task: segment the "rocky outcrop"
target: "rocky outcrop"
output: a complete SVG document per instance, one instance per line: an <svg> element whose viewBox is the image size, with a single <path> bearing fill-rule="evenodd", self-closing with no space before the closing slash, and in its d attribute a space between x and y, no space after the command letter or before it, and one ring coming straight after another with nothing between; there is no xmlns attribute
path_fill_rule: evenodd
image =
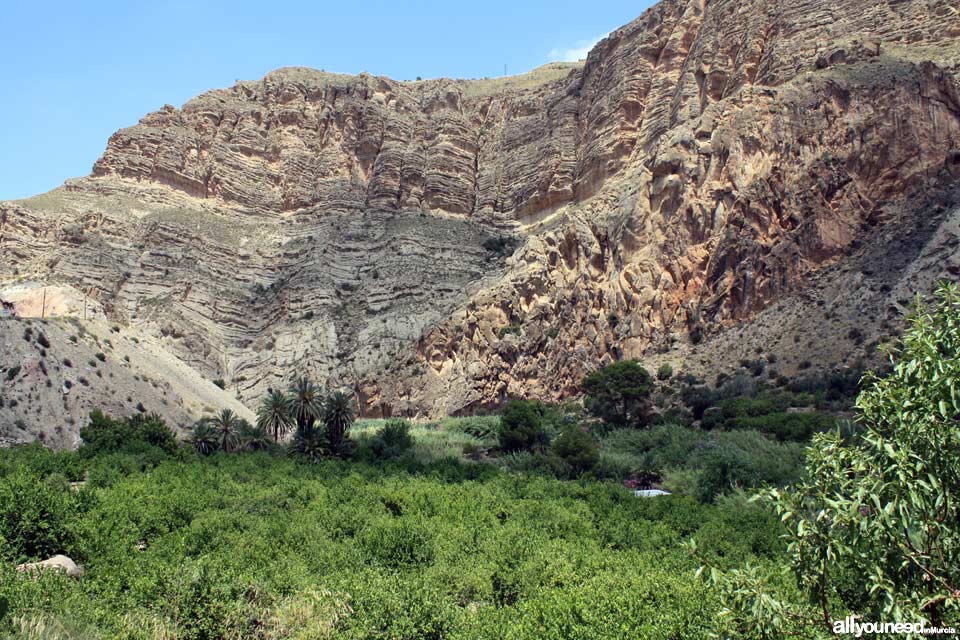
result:
<svg viewBox="0 0 960 640"><path fill-rule="evenodd" d="M156 336L166 349L209 378L219 377L247 403L303 371L327 385L353 388L365 414L467 412L517 394L556 399L572 396L583 373L618 357L673 358L682 370L725 367L730 353L710 347L751 326L755 340L781 341L772 313L819 313L809 300L824 300L818 287L856 285L848 271L878 251L900 257L871 266L872 277L889 280L895 270L918 271L917 287L946 274L955 258L952 185L960 178L960 18L951 0L906 0L895 3L764 0L665 0L599 43L583 65L552 65L512 79L400 81L366 75L351 77L292 67L202 95L178 109L168 106L113 136L91 175L38 198L0 205L0 266L7 276L68 283L97 301L108 316ZM862 355L866 347L822 331L836 362ZM881 338L890 319L879 314L867 328ZM893 303L894 285L884 280L877 304ZM945 252L949 260L919 262L924 251ZM911 246L895 249L890 238L908 238Z"/></svg>
<svg viewBox="0 0 960 640"><path fill-rule="evenodd" d="M44 571L53 571L62 572L68 576L74 578L79 578L83 576L84 571L82 566L76 564L72 559L67 556L58 554L42 561L21 564L16 567L17 571L29 574L38 575Z"/></svg>

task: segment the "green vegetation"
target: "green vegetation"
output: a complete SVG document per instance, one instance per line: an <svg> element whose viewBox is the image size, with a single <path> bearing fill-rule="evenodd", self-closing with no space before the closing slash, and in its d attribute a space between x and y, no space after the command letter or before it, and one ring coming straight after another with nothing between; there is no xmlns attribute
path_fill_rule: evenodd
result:
<svg viewBox="0 0 960 640"><path fill-rule="evenodd" d="M568 425L554 442L552 448L552 454L569 466L571 475L575 477L594 469L599 461L599 449L598 445L587 429L574 425Z"/></svg>
<svg viewBox="0 0 960 640"><path fill-rule="evenodd" d="M0 595L10 606L0 623L3 636L29 637L24 628L72 629L75 637L134 638L542 638L703 637L720 605L708 586L693 579L696 562L680 545L692 536L720 567L735 567L750 559L769 561L780 556L777 519L755 507L730 504L702 505L683 497L640 501L617 485L566 482L535 476L514 476L480 463L372 464L331 460L309 465L263 453L179 458L175 454L142 471L134 453L112 453L87 458L26 447L0 451L0 533L3 537ZM35 580L11 570L14 563L42 557L62 551L86 567L80 581L52 573ZM80 492L71 492L56 476L64 459L83 463L90 480Z"/></svg>
<svg viewBox="0 0 960 640"><path fill-rule="evenodd" d="M509 451L530 450L537 446L546 444L547 435L541 424L542 418L542 411L539 403L520 400L510 400L504 406L501 414L498 440L502 450Z"/></svg>
<svg viewBox="0 0 960 640"><path fill-rule="evenodd" d="M886 379L870 375L857 400L859 434L837 430L816 435L806 454L806 477L790 489L766 491L763 497L771 503L788 529L790 569L797 577L803 597L781 590L782 576L771 567L753 566L724 573L711 566L709 574L724 598L727 632L742 637L784 637L817 629L823 637L832 632L832 622L855 612L868 621L926 622L931 626L960 626L960 507L955 499L960 492L960 287L943 284L936 292L937 304L931 309L918 302L905 335L891 355L894 370Z"/></svg>
<svg viewBox="0 0 960 640"><path fill-rule="evenodd" d="M91 413L88 425L79 430L82 442L78 452L81 457L91 457L104 454L121 452L139 455L152 455L154 458L173 453L179 448L175 435L159 416L153 415L136 414L125 420L115 420L96 410Z"/></svg>
<svg viewBox="0 0 960 640"><path fill-rule="evenodd" d="M501 340L508 335L515 334L519 334L523 328L521 326L512 324L501 327L498 331L498 336Z"/></svg>
<svg viewBox="0 0 960 640"><path fill-rule="evenodd" d="M325 394L307 378L296 379L287 392L269 390L253 426L227 410L197 423L183 445L159 417L143 413L120 420L93 411L78 452L54 452L35 445L0 450L0 637L209 638L829 638L831 622L856 613L868 620L925 620L932 625L960 625L960 447L960 289L943 285L934 308L919 307L886 375L868 374L856 400L858 370L841 370L789 380L763 375L772 359L744 360L740 371L710 387L692 376L659 369L655 380L637 361L615 362L585 379L586 407L510 399L499 415L449 418L428 424L399 418L354 421L354 398L342 392ZM13 566L63 552L87 568L82 578L24 575ZM642 499L632 489L665 488L671 496Z"/></svg>
<svg viewBox="0 0 960 640"><path fill-rule="evenodd" d="M647 419L649 398L653 388L653 381L648 372L636 361L629 360L615 363L591 374L583 381L582 388L586 395L585 406L597 417L617 426L641 426Z"/></svg>

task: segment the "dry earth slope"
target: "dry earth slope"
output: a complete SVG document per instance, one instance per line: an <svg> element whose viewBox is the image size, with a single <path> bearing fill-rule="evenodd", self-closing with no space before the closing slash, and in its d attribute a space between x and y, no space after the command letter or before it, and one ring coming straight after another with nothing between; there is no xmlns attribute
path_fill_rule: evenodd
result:
<svg viewBox="0 0 960 640"><path fill-rule="evenodd" d="M401 82L368 75L346 76L299 68L283 69L154 113L113 135L91 175L29 200L0 203L0 282L32 281L75 288L99 303L109 320L156 339L158 347L207 379L220 378L247 404L304 371L323 384L353 388L365 413L443 414L494 406L511 394L557 399L572 395L583 373L614 359L634 356L702 374L731 367L743 356L777 355L779 369L788 374L807 358L824 367L848 364L896 329L911 293L960 274L960 193L960 14L955 0L711 0L664 0L596 45L584 64L551 65L514 78Z"/></svg>

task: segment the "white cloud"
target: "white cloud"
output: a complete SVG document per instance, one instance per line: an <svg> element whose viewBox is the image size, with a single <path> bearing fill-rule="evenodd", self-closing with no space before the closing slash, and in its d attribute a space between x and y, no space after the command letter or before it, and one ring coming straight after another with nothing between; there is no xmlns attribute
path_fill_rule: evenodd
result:
<svg viewBox="0 0 960 640"><path fill-rule="evenodd" d="M601 40L607 36L605 34L591 39L586 39L575 42L573 46L568 48L552 48L548 55L549 60L555 62L559 61L566 62L571 62L580 60L586 58L590 50Z"/></svg>

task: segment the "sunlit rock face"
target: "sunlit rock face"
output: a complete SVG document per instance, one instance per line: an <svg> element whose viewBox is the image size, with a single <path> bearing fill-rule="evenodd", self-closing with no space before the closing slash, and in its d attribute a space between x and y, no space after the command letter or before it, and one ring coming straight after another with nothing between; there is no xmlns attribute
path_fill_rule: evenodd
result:
<svg viewBox="0 0 960 640"><path fill-rule="evenodd" d="M437 415L493 407L511 395L557 400L573 395L583 373L612 360L633 356L702 375L735 366L740 358L775 354L785 374L810 357L816 367L849 364L895 328L909 293L958 274L956 184L960 174L960 16L951 0L907 0L895 3L815 0L666 0L601 41L582 64L550 65L511 79L403 81L292 68L199 96L179 109L167 106L113 135L92 173L44 196L0 205L0 277L66 284L86 293L108 317L151 334L175 357L253 405L262 394L305 372L326 386L352 388L364 413Z"/></svg>

